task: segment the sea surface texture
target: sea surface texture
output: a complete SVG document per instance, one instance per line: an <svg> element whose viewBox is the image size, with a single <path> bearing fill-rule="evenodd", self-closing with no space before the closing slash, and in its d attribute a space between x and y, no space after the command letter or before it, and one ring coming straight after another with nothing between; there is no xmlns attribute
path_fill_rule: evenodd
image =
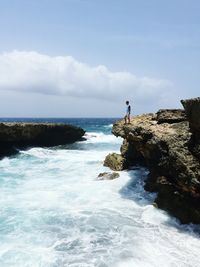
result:
<svg viewBox="0 0 200 267"><path fill-rule="evenodd" d="M136 168L130 171L120 172L120 178L110 181L97 181L98 173L111 170L103 166L103 160L108 153L119 151L122 140L113 136L110 130L115 119L19 119L17 121L60 122L69 123L83 127L86 131L86 140L75 144L50 148L41 148L37 147L28 149L14 156L5 158L0 161L0 267L141 267L196 267L200 266L200 246L199 227L191 225L182 225L164 212L153 207L152 202L155 196L143 190L143 182L149 172L142 168Z"/></svg>

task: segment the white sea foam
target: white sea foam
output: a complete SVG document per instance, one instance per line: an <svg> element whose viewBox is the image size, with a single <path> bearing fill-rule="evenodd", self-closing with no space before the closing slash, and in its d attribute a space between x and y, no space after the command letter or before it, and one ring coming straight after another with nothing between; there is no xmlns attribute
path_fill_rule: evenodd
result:
<svg viewBox="0 0 200 267"><path fill-rule="evenodd" d="M114 135L108 134L92 132L88 132L90 133L86 133L84 137L85 137L87 141L85 142L90 143L102 143L100 144L106 143L121 144L122 142L122 138L118 137L117 139Z"/></svg>
<svg viewBox="0 0 200 267"><path fill-rule="evenodd" d="M113 124L108 124L110 125L105 125L104 128L112 129L111 128L113 127Z"/></svg>
<svg viewBox="0 0 200 267"><path fill-rule="evenodd" d="M26 151L22 151L18 156L0 161L0 208L1 212L0 221L0 267L8 267L93 267L132 267L136 266L157 267L169 267L173 266L184 267L195 267L200 266L199 252L200 248L200 239L193 231L193 226L180 226L176 220L170 217L164 212L154 208L151 204L155 196L144 191L143 186L143 178L147 172L143 169L133 170L129 172L124 171L120 173L120 178L110 181L97 181L96 178L100 172L109 171L102 163L105 156L108 152L107 146L112 140L115 151L119 150L119 139L102 134L92 133L87 140L79 144L81 149L65 149L61 147L56 149L33 148ZM98 150L84 149L92 144L98 145Z"/></svg>

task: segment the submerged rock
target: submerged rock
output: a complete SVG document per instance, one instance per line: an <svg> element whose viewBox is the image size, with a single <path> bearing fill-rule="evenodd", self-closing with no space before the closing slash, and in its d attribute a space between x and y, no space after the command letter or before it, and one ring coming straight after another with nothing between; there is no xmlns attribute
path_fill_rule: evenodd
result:
<svg viewBox="0 0 200 267"><path fill-rule="evenodd" d="M186 110L186 114L189 121L187 121L183 110L161 110L156 114L145 114L131 118L131 124L125 126L123 120L114 123L112 131L114 135L123 137L124 141L121 148L121 155L116 156L108 155L105 161L107 166L112 167L119 166L123 169L139 164L147 166L150 172L144 189L158 193L155 202L159 208L165 209L173 215L180 219L181 223L200 223L200 147L199 143L200 123L200 116L196 116L199 111L200 103L199 98L192 100L182 101ZM116 162L120 162L118 165Z"/></svg>
<svg viewBox="0 0 200 267"><path fill-rule="evenodd" d="M10 153L14 152L16 147L19 148L24 148L28 146L48 146L46 147L60 145L71 143L81 139L85 132L83 129L75 126L63 124L45 123L0 123L0 157Z"/></svg>
<svg viewBox="0 0 200 267"><path fill-rule="evenodd" d="M109 173L111 172L104 172L99 174L97 179L100 180L112 180L118 178L120 176L119 173L115 172Z"/></svg>

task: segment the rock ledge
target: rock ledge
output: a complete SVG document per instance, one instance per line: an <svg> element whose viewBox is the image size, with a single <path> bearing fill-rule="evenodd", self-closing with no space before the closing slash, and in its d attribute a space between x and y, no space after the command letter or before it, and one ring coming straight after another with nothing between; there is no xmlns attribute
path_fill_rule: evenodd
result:
<svg viewBox="0 0 200 267"><path fill-rule="evenodd" d="M121 170L137 164L143 165L147 166L150 172L145 185L146 190L158 193L155 202L158 207L163 209L175 216L183 223L200 223L200 144L200 140L199 136L200 130L200 98L182 101L186 111L182 110L161 110L156 114L145 114L132 118L131 124L124 125L124 121L119 121L114 124L112 131L115 136L121 136L124 140L121 149L121 153L118 157L123 164L115 163L113 155L109 154L106 159L105 163L108 167L110 162L112 170L116 170L112 166L117 166L117 171L121 165Z"/></svg>

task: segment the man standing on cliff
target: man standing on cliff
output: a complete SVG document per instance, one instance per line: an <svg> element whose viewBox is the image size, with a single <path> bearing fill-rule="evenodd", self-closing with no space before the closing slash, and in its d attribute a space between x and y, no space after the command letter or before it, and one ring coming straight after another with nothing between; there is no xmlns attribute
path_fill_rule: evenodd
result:
<svg viewBox="0 0 200 267"><path fill-rule="evenodd" d="M126 100L127 109L126 110L126 114L124 118L125 122L126 125L127 123L130 124L130 119L131 107L128 100L127 102Z"/></svg>

